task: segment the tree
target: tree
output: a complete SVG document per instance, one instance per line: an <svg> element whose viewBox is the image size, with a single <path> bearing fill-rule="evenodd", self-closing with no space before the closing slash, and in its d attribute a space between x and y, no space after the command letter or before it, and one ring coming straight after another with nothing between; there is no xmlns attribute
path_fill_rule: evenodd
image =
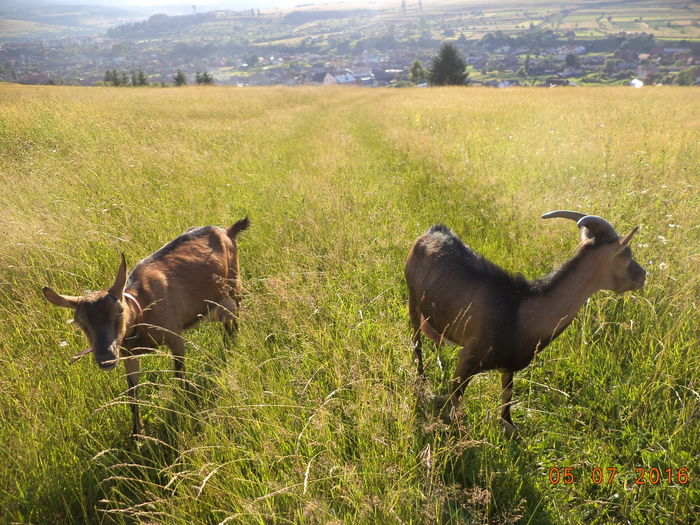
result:
<svg viewBox="0 0 700 525"><path fill-rule="evenodd" d="M104 81L106 85L118 86L119 84L119 77L117 72L116 69L114 70L107 70L105 73Z"/></svg>
<svg viewBox="0 0 700 525"><path fill-rule="evenodd" d="M454 46L449 44L443 44L438 53L432 60L432 66L430 70L429 76L431 84L436 85L463 85L467 82L466 64Z"/></svg>
<svg viewBox="0 0 700 525"><path fill-rule="evenodd" d="M149 85L149 82L147 77L145 73L141 68L137 72L137 85L141 86L145 86Z"/></svg>
<svg viewBox="0 0 700 525"><path fill-rule="evenodd" d="M673 83L677 85L690 86L695 84L697 78L700 77L700 67L696 66L693 66L678 73L675 77Z"/></svg>
<svg viewBox="0 0 700 525"><path fill-rule="evenodd" d="M411 65L409 69L409 79L416 84L419 84L424 82L428 79L429 73L420 60L416 59Z"/></svg>
<svg viewBox="0 0 700 525"><path fill-rule="evenodd" d="M148 81L147 77L145 73L141 68L137 70L132 70L130 76L130 80L131 86L148 86Z"/></svg>
<svg viewBox="0 0 700 525"><path fill-rule="evenodd" d="M185 74L182 70L179 69L173 77L174 82L176 86L183 86L187 84L187 78Z"/></svg>
<svg viewBox="0 0 700 525"><path fill-rule="evenodd" d="M572 54L567 54L565 58L565 67L574 69L579 67L579 61L576 55Z"/></svg>
<svg viewBox="0 0 700 525"><path fill-rule="evenodd" d="M197 85L214 85L214 79L212 75L207 72L195 72L195 78Z"/></svg>
<svg viewBox="0 0 700 525"><path fill-rule="evenodd" d="M605 60L603 68L606 73L614 73L622 61L621 59L613 58L609 58Z"/></svg>

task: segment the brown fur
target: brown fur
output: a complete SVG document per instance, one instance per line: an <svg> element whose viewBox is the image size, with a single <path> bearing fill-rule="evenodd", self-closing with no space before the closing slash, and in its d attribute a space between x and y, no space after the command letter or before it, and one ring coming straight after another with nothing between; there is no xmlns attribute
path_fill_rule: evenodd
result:
<svg viewBox="0 0 700 525"><path fill-rule="evenodd" d="M631 251L627 245L635 231L621 240L617 235L602 242L585 232L575 255L556 272L535 281L528 281L521 276L509 274L471 250L445 226L435 226L415 241L406 261L405 273L409 294L409 315L413 330L412 341L419 374L423 374L421 333L437 343L452 342L462 347L449 394L436 400L441 405L450 400L455 406L472 376L483 371L498 369L502 372L503 400L501 416L503 425L512 434L516 433L510 415L513 373L527 366L535 355L566 328L585 301L598 290L607 289L622 292L644 286L645 272L632 258Z"/></svg>
<svg viewBox="0 0 700 525"><path fill-rule="evenodd" d="M180 335L182 331L195 325L205 317L223 322L228 336L233 336L237 330L238 307L241 301L242 285L239 273L238 251L235 236L250 225L246 217L225 230L214 226L191 229L135 265L128 279L124 255L114 283L108 290L88 294L80 297L59 295L46 286L43 291L48 301L58 306L73 308L75 312L75 321L87 335L96 361L100 368L108 370L115 367L119 358L123 357L130 394L133 398L134 435L141 432L142 424L137 398L139 367L138 356L160 345L167 345L174 354L176 375L180 378L184 377L184 342ZM130 293L142 307L142 315L134 301L129 298Z"/></svg>

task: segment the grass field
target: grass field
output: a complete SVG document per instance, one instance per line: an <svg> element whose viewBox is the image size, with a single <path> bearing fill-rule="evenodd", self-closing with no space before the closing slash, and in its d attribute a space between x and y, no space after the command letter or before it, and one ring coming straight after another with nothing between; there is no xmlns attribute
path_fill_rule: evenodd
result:
<svg viewBox="0 0 700 525"><path fill-rule="evenodd" d="M487 90L472 87L392 90L277 88L68 88L1 85L0 90L0 384L0 521L37 523L373 523L688 524L700 517L700 402L698 330L700 219L700 99L696 90L670 87L634 90L628 88ZM604 215L623 232L642 224L632 245L636 258L649 272L646 289L620 296L601 291L588 302L568 330L515 379L514 416L522 441L508 442L495 424L501 388L497 373L482 374L468 387L456 425L445 426L417 403L402 267L411 242L434 222L446 223L474 248L505 267L534 278L571 255L579 235L571 220L540 221L540 214L560 207ZM39 291L45 283L66 294L109 286L123 251L131 265L192 225L227 225L249 214L253 225L239 243L246 292L239 339L225 348L220 326L209 324L188 333L187 374L194 384L191 396L174 382L168 355L143 357L142 398L147 437L132 444L122 368L102 373L89 358L68 367L68 360L86 341L68 321L70 313L47 304ZM444 392L455 364L455 349L426 347L429 388ZM551 468L572 468L574 483L550 483ZM606 473L601 485L590 480L596 466ZM636 484L638 467L646 469L646 484ZM648 480L652 467L662 474L658 484ZM679 469L688 468L687 484L678 483ZM607 484L607 467L617 467L617 476Z"/></svg>
<svg viewBox="0 0 700 525"><path fill-rule="evenodd" d="M18 20L4 18L0 18L0 34L4 38L30 35L35 34L48 34L60 32L60 28L53 26L32 21Z"/></svg>

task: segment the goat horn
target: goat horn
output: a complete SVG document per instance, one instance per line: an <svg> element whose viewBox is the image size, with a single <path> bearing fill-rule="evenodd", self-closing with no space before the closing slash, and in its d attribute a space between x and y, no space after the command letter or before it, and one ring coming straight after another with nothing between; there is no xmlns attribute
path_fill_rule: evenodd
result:
<svg viewBox="0 0 700 525"><path fill-rule="evenodd" d="M586 214L578 212L566 210L559 210L550 212L543 214L542 216L543 219L556 218L566 218L578 221L587 215Z"/></svg>
<svg viewBox="0 0 700 525"><path fill-rule="evenodd" d="M586 227L591 235L595 238L602 240L618 240L619 235L611 224L606 220L598 216L593 215L589 215L578 220L577 225L580 228Z"/></svg>
<svg viewBox="0 0 700 525"><path fill-rule="evenodd" d="M568 218L576 221L579 228L586 228L589 237L598 238L602 240L614 240L620 237L614 228L609 222L602 218L594 215L588 215L578 212L566 210L557 210L545 214L541 217L546 219L553 218Z"/></svg>

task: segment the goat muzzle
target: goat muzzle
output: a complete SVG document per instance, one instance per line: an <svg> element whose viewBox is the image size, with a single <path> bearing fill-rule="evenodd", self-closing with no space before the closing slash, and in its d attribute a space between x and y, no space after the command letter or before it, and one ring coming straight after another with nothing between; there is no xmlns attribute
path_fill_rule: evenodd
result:
<svg viewBox="0 0 700 525"><path fill-rule="evenodd" d="M93 350L95 361L99 368L103 370L112 370L118 364L118 352L116 343L112 343L107 349Z"/></svg>

